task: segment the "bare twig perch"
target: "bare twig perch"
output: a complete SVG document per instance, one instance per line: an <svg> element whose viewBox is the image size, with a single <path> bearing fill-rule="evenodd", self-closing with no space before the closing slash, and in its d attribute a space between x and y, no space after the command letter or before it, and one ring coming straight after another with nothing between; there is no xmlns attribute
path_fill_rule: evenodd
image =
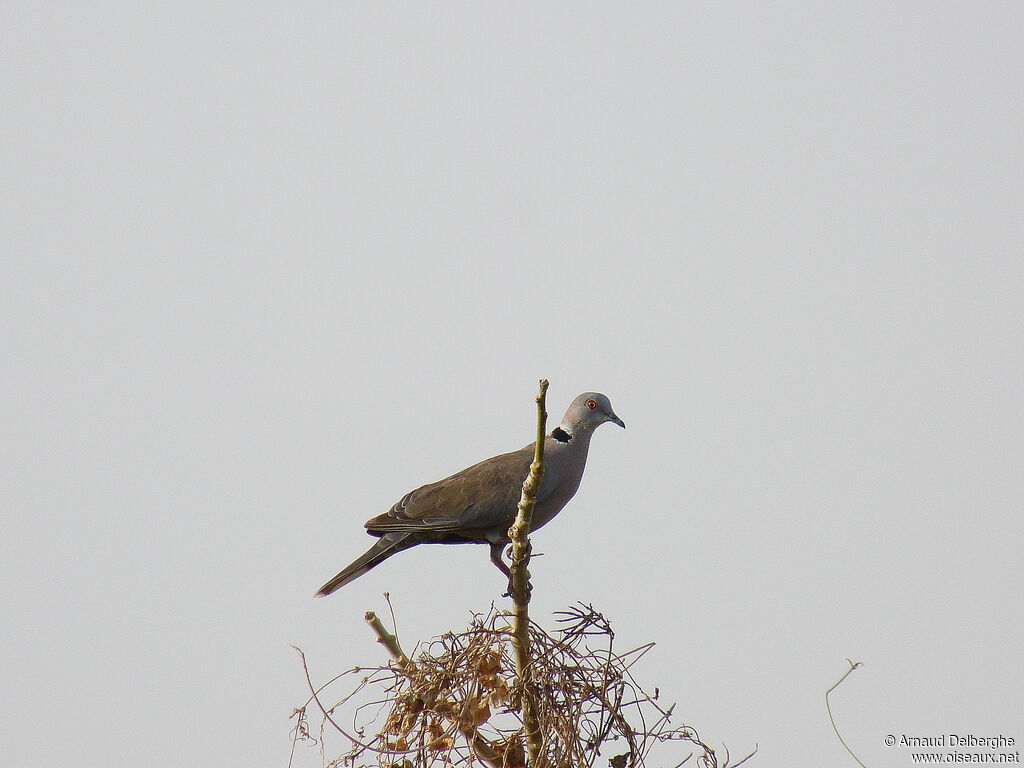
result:
<svg viewBox="0 0 1024 768"><path fill-rule="evenodd" d="M537 494L544 472L543 460L547 413L545 408L546 394L549 383L546 378L539 381L539 392L536 398L537 410L537 433L534 458L528 476L524 482L516 520L508 532L511 543L511 574L513 609L513 644L515 653L517 682L522 685L523 695L522 705L524 730L526 738L529 766L537 766L541 754L542 738L538 721L531 677L529 634L530 573L528 569L531 553L529 535Z"/></svg>
<svg viewBox="0 0 1024 768"><path fill-rule="evenodd" d="M521 607L524 617L530 598L529 579L530 575L528 569L531 552L529 537L537 494L543 476L544 444L547 414L545 409L546 393L549 383L547 379L541 379L539 392L536 398L537 410L537 433L534 457L529 474L524 482L516 519L509 531L512 547L511 553L512 595L517 618Z"/></svg>

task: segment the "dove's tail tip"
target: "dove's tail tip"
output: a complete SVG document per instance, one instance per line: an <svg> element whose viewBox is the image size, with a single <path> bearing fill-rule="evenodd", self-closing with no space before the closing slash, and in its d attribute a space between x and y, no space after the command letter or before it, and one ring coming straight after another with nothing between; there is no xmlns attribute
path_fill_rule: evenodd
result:
<svg viewBox="0 0 1024 768"><path fill-rule="evenodd" d="M316 597L326 597L350 582L363 575L389 557L409 547L419 543L423 540L413 533L404 533L400 534L391 534L378 540L370 549L321 587L315 594Z"/></svg>

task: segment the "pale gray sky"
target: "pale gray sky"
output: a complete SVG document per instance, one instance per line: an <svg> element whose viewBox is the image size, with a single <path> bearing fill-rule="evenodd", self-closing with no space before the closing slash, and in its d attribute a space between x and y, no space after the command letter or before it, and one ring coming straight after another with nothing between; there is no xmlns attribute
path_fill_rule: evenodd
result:
<svg viewBox="0 0 1024 768"><path fill-rule="evenodd" d="M658 647L638 670L710 744L741 753L759 743L758 766L850 765L825 716L823 694L854 658L866 664L835 693L834 710L849 742L870 767L910 765L909 751L884 747L886 734L1024 735L1024 680L1019 656L1024 438L1022 296L1024 285L1024 8L1015 2L621 4L82 3L5 2L1 10L2 391L2 748L6 765L286 765L290 710L305 697L293 643L305 648L318 678L382 656L360 619L390 589L406 643L462 626L503 591L484 547L417 548L323 601L311 593L370 543L360 527L411 488L531 440L536 379L548 376L553 417L583 389L605 391L630 429L598 432L581 493L537 538L534 614L539 618L581 599L611 617L623 648L656 639ZM300 750L299 766L319 765L316 750Z"/></svg>

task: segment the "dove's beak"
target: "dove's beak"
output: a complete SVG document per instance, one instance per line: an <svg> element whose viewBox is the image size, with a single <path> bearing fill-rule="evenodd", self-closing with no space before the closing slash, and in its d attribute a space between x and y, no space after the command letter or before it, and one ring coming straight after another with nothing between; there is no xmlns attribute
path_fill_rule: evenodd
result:
<svg viewBox="0 0 1024 768"><path fill-rule="evenodd" d="M609 420L614 423L623 428L627 427L625 424L617 415L612 414Z"/></svg>

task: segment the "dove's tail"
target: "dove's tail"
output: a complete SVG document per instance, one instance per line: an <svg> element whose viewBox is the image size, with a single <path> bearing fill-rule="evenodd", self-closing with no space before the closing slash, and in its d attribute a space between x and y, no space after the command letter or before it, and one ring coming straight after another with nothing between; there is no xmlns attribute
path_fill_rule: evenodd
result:
<svg viewBox="0 0 1024 768"><path fill-rule="evenodd" d="M416 532L394 532L385 534L367 551L321 587L315 595L320 596L327 596L370 570L391 556L420 543L424 540L422 536Z"/></svg>

